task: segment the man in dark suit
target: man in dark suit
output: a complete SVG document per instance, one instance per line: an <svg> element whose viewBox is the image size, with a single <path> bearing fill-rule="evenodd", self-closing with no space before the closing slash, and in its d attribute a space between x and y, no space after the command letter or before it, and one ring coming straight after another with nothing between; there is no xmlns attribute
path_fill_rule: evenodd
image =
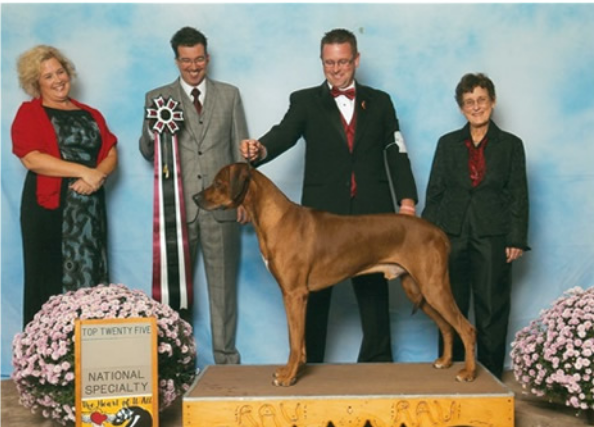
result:
<svg viewBox="0 0 594 427"><path fill-rule="evenodd" d="M194 28L184 27L173 36L171 43L180 75L174 82L150 91L146 95L145 107L151 106L155 98L162 96L166 100L170 97L179 102L184 115L184 122L178 134L178 138L190 252L190 260L195 260L199 244L203 254L209 297L214 359L216 363L239 363L240 356L235 346L237 315L237 297L236 286L239 261L240 233L239 222L244 222L241 210L209 212L199 209L191 197L210 185L215 175L222 167L235 162L244 161L239 149L240 142L248 136L246 121L240 94L237 88L228 84L211 80L207 76L209 57L206 37ZM154 139L147 119L143 123L140 150L145 159L151 160L154 155ZM181 312L183 318L192 322L191 300L189 310Z"/></svg>
<svg viewBox="0 0 594 427"><path fill-rule="evenodd" d="M351 32L343 29L335 29L325 34L321 42L321 58L326 81L320 86L297 91L290 96L290 107L282 121L259 140L243 140L241 148L245 157L265 163L273 159L296 144L300 138L304 138L306 146L302 205L339 214L368 214L394 211L389 180L393 183L401 213L414 215L417 196L415 183L394 107L388 94L356 82L355 73L360 61L356 38ZM353 277L352 282L359 306L363 331L363 340L358 358L358 362L375 362L392 361L389 311L388 284L381 274ZM306 330L307 362L320 363L324 361L328 317L331 294L333 287L311 293L307 305ZM387 174L384 165L384 150L386 150L391 177Z"/></svg>

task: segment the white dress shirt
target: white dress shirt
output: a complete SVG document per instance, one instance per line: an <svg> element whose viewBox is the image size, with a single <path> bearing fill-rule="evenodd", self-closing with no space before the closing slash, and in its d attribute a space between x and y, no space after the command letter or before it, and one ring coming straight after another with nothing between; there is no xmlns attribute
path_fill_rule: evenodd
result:
<svg viewBox="0 0 594 427"><path fill-rule="evenodd" d="M197 87L200 93L199 96L199 100L202 106L204 106L204 104L206 93L206 79L203 79L202 81ZM184 91L192 102L194 101L194 98L192 94L192 90L197 86L192 86L186 83L184 80L180 78L181 85Z"/></svg>
<svg viewBox="0 0 594 427"><path fill-rule="evenodd" d="M354 113L355 103L356 97L352 100L347 97L343 95L334 98L335 101L342 115L345 119L348 125L352 119ZM341 90L347 90L356 87L354 82L346 88L341 88ZM329 83L329 89L332 89L332 87Z"/></svg>

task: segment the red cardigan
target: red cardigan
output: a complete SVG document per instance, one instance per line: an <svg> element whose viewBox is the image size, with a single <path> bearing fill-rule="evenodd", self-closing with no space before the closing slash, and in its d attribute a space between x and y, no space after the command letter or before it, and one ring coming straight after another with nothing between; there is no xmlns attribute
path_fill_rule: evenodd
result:
<svg viewBox="0 0 594 427"><path fill-rule="evenodd" d="M11 133L14 154L20 158L32 151L38 151L61 159L61 156L55 131L48 116L43 107L41 97L22 103L12 124ZM42 206L48 209L55 209L59 207L62 177L53 177L37 174L37 202ZM105 120L99 111L77 101L70 99L76 106L90 113L98 125L102 140L102 145L98 156L97 165L105 158L112 147L117 143L117 139L109 130Z"/></svg>

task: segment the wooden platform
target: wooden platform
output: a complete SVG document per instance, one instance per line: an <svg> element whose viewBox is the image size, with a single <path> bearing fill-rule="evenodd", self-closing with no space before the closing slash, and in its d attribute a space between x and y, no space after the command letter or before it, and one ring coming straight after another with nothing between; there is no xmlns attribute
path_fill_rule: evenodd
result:
<svg viewBox="0 0 594 427"><path fill-rule="evenodd" d="M515 427L585 427L594 425L594 418L588 418L588 414L583 412L577 414L575 410L557 403L550 403L546 400L524 392L513 376L512 372L508 371L504 373L503 383L515 393ZM13 381L5 378L1 382L1 405L0 426L5 427L60 427L60 425L44 418L39 414L32 414L30 410L20 405L18 395ZM181 397L173 403L170 407L160 413L159 422L159 427L183 427L182 412L183 401ZM254 423L249 427L271 427L266 425ZM273 427L293 427L281 425ZM416 427L426 427L426 424ZM388 426L392 427L402 427L400 426Z"/></svg>
<svg viewBox="0 0 594 427"><path fill-rule="evenodd" d="M208 366L196 380L191 390L184 396L182 406L183 427L326 427L330 426L371 427L514 427L514 392L480 366L477 378L473 383L458 383L454 377L462 365L458 364L447 370L435 370L431 364L397 363L392 364L374 364L308 365L298 382L293 387L277 387L272 384L272 375L276 366L264 365L257 366L219 365Z"/></svg>

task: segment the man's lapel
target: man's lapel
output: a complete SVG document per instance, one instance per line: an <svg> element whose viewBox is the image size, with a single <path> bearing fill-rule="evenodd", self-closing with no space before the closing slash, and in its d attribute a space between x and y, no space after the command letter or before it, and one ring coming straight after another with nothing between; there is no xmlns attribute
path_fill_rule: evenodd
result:
<svg viewBox="0 0 594 427"><path fill-rule="evenodd" d="M320 118L324 122L323 127L327 122L340 136L340 141L342 145L348 149L346 136L341 118L341 114L331 93L326 80L320 87L319 93L320 101L322 108L325 113L325 116Z"/></svg>
<svg viewBox="0 0 594 427"><path fill-rule="evenodd" d="M179 141L180 144L192 148L196 141L200 141L202 139L198 116L192 101L183 90L179 78L174 86L174 90L177 96L176 100L179 101L184 112L184 125L186 128L186 132L182 132Z"/></svg>
<svg viewBox="0 0 594 427"><path fill-rule="evenodd" d="M355 137L354 146L354 150L356 150L359 142L365 138L363 138L368 119L368 108L370 103L369 94L367 90L362 86L356 83L355 112L357 121L356 122Z"/></svg>
<svg viewBox="0 0 594 427"><path fill-rule="evenodd" d="M213 117L213 112L220 97L217 94L218 89L217 85L208 78L205 79L206 89L206 95L205 100L202 111L201 120L201 124L200 128L201 134L199 140L201 144L202 142Z"/></svg>

